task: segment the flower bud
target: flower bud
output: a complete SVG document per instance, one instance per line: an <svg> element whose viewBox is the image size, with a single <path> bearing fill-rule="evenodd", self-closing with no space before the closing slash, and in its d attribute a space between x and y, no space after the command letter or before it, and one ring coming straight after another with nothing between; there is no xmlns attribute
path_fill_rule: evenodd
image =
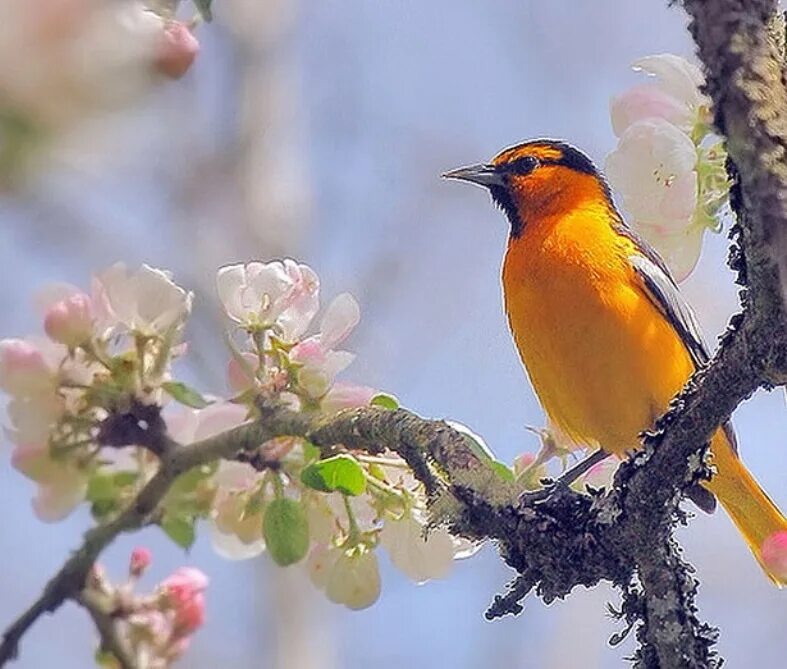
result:
<svg viewBox="0 0 787 669"><path fill-rule="evenodd" d="M164 29L163 37L159 45L155 60L155 66L158 72L173 79L179 79L188 71L200 50L200 45L197 39L186 25L177 21L171 21Z"/></svg>
<svg viewBox="0 0 787 669"><path fill-rule="evenodd" d="M766 538L761 547L761 558L767 569L775 576L781 579L787 578L787 531L780 531L772 534Z"/></svg>
<svg viewBox="0 0 787 669"><path fill-rule="evenodd" d="M150 550L143 547L137 547L132 552L129 564L129 572L132 577L140 577L149 566L152 560L152 555Z"/></svg>
<svg viewBox="0 0 787 669"><path fill-rule="evenodd" d="M86 294L77 293L54 304L47 310L44 321L44 330L52 340L66 345L70 347L76 347L90 339L92 335L93 317L91 300Z"/></svg>
<svg viewBox="0 0 787 669"><path fill-rule="evenodd" d="M203 593L208 583L207 577L197 568L184 567L178 569L160 584L167 601L174 611L174 636L179 637L188 636L203 624L205 619L205 601Z"/></svg>

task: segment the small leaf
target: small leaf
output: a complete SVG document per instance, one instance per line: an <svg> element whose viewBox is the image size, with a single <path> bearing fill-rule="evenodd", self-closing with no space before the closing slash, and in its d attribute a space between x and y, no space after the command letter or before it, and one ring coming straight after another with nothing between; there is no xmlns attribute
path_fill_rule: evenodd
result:
<svg viewBox="0 0 787 669"><path fill-rule="evenodd" d="M94 503L111 501L115 498L117 491L113 475L102 473L96 473L91 476L87 486L86 497L87 500Z"/></svg>
<svg viewBox="0 0 787 669"><path fill-rule="evenodd" d="M115 485L122 488L133 484L139 479L139 472L127 470L115 473L112 478Z"/></svg>
<svg viewBox="0 0 787 669"><path fill-rule="evenodd" d="M303 440L303 448L304 460L307 462L319 459L321 453L320 449L308 440Z"/></svg>
<svg viewBox="0 0 787 669"><path fill-rule="evenodd" d="M162 383L162 387L173 399L186 406L197 409L202 409L206 407L210 404L202 395L192 388L181 382L171 381Z"/></svg>
<svg viewBox="0 0 787 669"><path fill-rule="evenodd" d="M491 461L491 467L497 474L502 480L509 482L514 482L516 478L514 471L507 465L501 462L497 461Z"/></svg>
<svg viewBox="0 0 787 669"><path fill-rule="evenodd" d="M195 540L195 535L194 520L181 516L165 516L161 523L161 528L177 545L186 550L190 549Z"/></svg>
<svg viewBox="0 0 787 669"><path fill-rule="evenodd" d="M400 405L397 398L392 395L384 393L377 393L370 401L370 406L378 406L390 410L394 410L398 409Z"/></svg>
<svg viewBox="0 0 787 669"><path fill-rule="evenodd" d="M213 18L211 8L212 0L193 0L193 3L202 18L205 22L211 22Z"/></svg>
<svg viewBox="0 0 787 669"><path fill-rule="evenodd" d="M306 467L301 474L301 483L313 489L324 492L338 491L348 495L355 496L362 494L366 489L366 477L362 468L355 458L347 454L342 454L316 462Z"/></svg>
<svg viewBox="0 0 787 669"><path fill-rule="evenodd" d="M297 563L305 557L309 546L309 530L307 517L300 503L288 498L280 498L272 501L266 509L263 522L263 535L266 546L273 560L280 566L287 566Z"/></svg>

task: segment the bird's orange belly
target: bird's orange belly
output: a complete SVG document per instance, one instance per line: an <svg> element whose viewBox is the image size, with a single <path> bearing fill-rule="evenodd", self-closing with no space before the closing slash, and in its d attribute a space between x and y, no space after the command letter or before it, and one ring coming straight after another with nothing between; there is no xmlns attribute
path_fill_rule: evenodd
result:
<svg viewBox="0 0 787 669"><path fill-rule="evenodd" d="M609 452L620 453L638 447L638 433L648 428L690 376L693 366L685 347L668 323L637 284L633 272L623 265L603 269L609 276L600 276L598 264L592 273L578 264L553 262L541 267L530 264L526 271L513 274L507 257L504 280L506 307L517 347L542 406L551 419L577 442L600 446Z"/></svg>

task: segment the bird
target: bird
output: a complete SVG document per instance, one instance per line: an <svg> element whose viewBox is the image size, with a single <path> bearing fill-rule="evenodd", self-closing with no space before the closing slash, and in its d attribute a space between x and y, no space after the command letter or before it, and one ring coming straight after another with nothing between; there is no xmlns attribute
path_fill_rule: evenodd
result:
<svg viewBox="0 0 787 669"><path fill-rule="evenodd" d="M615 205L607 181L588 156L563 140L535 139L505 149L487 163L458 168L442 175L485 187L511 224L502 270L504 302L513 339L534 390L549 420L574 442L595 447L596 451L568 473L573 478L609 455L623 457L641 447L640 435L653 426L695 371L708 363L710 354L693 311L658 253L627 225ZM709 442L714 475L687 493L703 510L712 511L717 497L769 578L779 586L787 582L764 562L761 551L763 541L774 533L787 530L787 520L739 458L734 430L729 422L716 431Z"/></svg>

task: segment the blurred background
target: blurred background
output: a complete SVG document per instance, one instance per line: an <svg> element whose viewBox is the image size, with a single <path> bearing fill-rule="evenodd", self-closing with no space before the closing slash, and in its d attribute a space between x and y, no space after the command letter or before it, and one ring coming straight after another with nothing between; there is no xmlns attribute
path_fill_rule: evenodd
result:
<svg viewBox="0 0 787 669"><path fill-rule="evenodd" d="M197 291L196 312L187 336L193 345L188 378L203 391L226 392L223 349L213 288L215 269L224 262L292 256L312 265L321 276L324 301L346 289L358 297L364 315L348 347L359 355L345 377L384 389L424 416L457 418L484 436L503 461L539 445L525 427L543 425L543 417L511 344L501 305L499 270L508 227L483 191L439 180L445 169L486 159L507 145L538 136L566 138L600 162L615 145L608 115L609 98L642 79L628 67L637 57L666 51L692 57L684 13L664 2L632 3L627 0L461 3L448 0L373 2L365 0L215 0L215 22L197 31L203 50L185 79L162 87L101 130L85 134L71 151L39 172L32 183L0 196L0 337L23 335L41 327L30 302L38 286L55 280L87 286L91 272L119 260L170 268L180 284ZM482 612L512 576L491 546L456 566L448 579L417 587L383 560L383 594L376 605L359 613L325 601L300 568L278 569L264 557L236 564L218 559L203 536L186 557L154 529L116 543L102 560L114 576L122 577L131 547L148 544L156 559L146 578L151 586L179 564L196 564L210 575L208 622L179 666L196 668L353 669L363 667L618 667L633 647L629 641L611 650L607 642L622 627L607 615L607 604L619 605L617 594L603 586L549 606L530 598L522 615L488 624ZM702 581L699 598L702 616L722 630L718 650L731 666L780 666L787 649L787 599L766 581L723 512L695 519L679 536ZM4 626L31 602L91 521L83 509L55 526L43 525L29 510L33 486L8 466L9 446L0 473L0 506L6 509L0 543L4 566L0 580L0 626ZM784 394L780 391L753 397L734 416L745 459L780 506L787 507ZM91 667L94 631L84 611L71 606L40 622L24 640L17 667ZM725 262L725 237L709 235L698 269L683 285L712 340L736 306L736 292Z"/></svg>

